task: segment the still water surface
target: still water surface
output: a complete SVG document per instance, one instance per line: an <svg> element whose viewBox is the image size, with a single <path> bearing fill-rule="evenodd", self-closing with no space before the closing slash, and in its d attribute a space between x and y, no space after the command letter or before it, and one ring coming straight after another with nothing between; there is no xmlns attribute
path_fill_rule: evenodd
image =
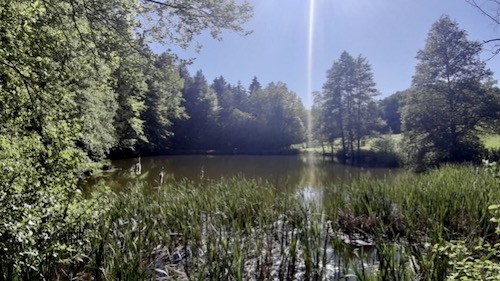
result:
<svg viewBox="0 0 500 281"><path fill-rule="evenodd" d="M324 160L321 156L307 155L268 156L230 155L177 155L169 156L145 157L141 159L142 172L138 179L147 187L154 187L159 186L160 172L164 173L164 184L185 179L196 182L222 179L220 178L243 177L249 179L265 180L273 184L276 188L294 190L301 189L320 189L325 185L345 183L357 179L362 176L368 176L378 178L390 177L395 174L397 170L377 168L361 168L331 163L328 159ZM106 172L92 180L92 184L98 181L103 181L114 190L118 191L137 182L137 178L133 172L137 159L129 159L117 160L112 162L114 169L110 172Z"/></svg>

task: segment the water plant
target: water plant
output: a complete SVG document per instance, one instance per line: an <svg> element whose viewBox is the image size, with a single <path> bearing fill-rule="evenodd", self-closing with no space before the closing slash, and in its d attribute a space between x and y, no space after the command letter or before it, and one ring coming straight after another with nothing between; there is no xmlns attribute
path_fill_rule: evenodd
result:
<svg viewBox="0 0 500 281"><path fill-rule="evenodd" d="M387 179L360 178L349 182L325 187L320 201L304 201L297 193L279 189L265 181L244 179L240 177L215 181L208 179L198 182L180 181L165 184L160 188L146 187L139 176L134 184L119 192L90 192L98 200L86 211L95 210L91 220L82 221L85 230L74 243L81 243L79 254L74 256L55 257L56 262L43 272L56 272L59 279L81 278L135 280L326 280L330 279L363 280L442 280L457 270L458 263L450 263L450 240L484 241L484 250L495 246L496 222L491 221L487 207L500 200L500 192L488 172L468 166L445 166L425 174L402 173ZM462 252L475 256L477 252ZM67 229L68 235L77 230ZM497 259L493 257L484 263Z"/></svg>

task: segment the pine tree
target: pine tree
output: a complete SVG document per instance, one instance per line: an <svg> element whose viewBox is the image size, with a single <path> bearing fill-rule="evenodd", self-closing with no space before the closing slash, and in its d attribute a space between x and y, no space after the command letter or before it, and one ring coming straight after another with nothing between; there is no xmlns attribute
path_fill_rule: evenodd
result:
<svg viewBox="0 0 500 281"><path fill-rule="evenodd" d="M378 121L378 117L373 110L368 110L373 100L373 96L377 93L371 70L371 67L364 57L360 56L355 59L348 53L344 51L339 58L327 72L327 80L323 86L323 92L321 96L317 98L317 102L321 104L315 106L322 109L322 114L321 120L325 123L322 127L323 134L326 134L329 141L333 143L335 139L340 138L341 144L341 150L339 156L341 162L346 163L349 159L353 165L358 158L362 139L371 134Z"/></svg>

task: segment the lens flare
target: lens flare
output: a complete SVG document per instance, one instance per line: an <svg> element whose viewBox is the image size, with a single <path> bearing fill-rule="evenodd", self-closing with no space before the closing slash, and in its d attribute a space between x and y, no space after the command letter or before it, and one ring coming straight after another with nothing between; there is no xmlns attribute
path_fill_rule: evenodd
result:
<svg viewBox="0 0 500 281"><path fill-rule="evenodd" d="M312 94L312 82L313 54L314 32L315 0L310 0L309 5L309 12L308 31L307 66L307 95L308 99L307 104L312 105L313 101ZM311 111L309 109L307 119L307 146L309 149L312 145L312 116Z"/></svg>

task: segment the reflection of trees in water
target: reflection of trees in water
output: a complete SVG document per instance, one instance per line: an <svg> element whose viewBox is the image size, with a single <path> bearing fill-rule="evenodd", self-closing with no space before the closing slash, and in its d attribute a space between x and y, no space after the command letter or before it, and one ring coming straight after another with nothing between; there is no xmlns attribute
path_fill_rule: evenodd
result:
<svg viewBox="0 0 500 281"><path fill-rule="evenodd" d="M94 178L88 185L92 185L101 180L114 190L119 190L140 181L145 188L150 188L185 179L197 184L202 180L218 180L222 178L241 177L252 179L266 180L279 189L293 192L299 187L310 187L317 188L334 183L343 184L369 172L373 176L380 177L388 173L388 169L366 169L336 164L324 160L320 157L302 155L286 156L248 156L244 155L218 156L185 155L181 156L146 157L141 159L141 175L136 174L133 168L138 158L113 161L114 172L105 172Z"/></svg>

